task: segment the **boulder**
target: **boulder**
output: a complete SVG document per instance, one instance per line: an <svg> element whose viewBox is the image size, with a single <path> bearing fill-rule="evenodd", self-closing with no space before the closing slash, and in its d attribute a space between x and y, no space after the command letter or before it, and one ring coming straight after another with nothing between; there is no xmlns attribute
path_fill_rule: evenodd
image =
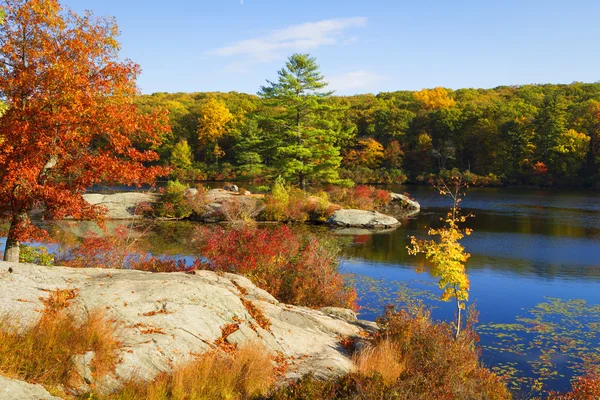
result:
<svg viewBox="0 0 600 400"><path fill-rule="evenodd" d="M404 208L413 211L420 211L420 204L414 200L410 199L408 196L401 194L395 193L391 193L392 201L393 203L397 203L401 204Z"/></svg>
<svg viewBox="0 0 600 400"><path fill-rule="evenodd" d="M264 208L261 201L262 195L253 195L249 192L240 193L221 189L212 189L207 192L204 199L207 205L203 214L195 216L196 219L207 222L233 221L247 217L257 217Z"/></svg>
<svg viewBox="0 0 600 400"><path fill-rule="evenodd" d="M129 192L121 192L123 193L106 194L92 193L83 195L83 197L88 203L105 207L107 210L107 218L115 220L118 219L137 219L143 217L137 212L142 203L155 203L161 197L157 194L151 193Z"/></svg>
<svg viewBox="0 0 600 400"><path fill-rule="evenodd" d="M356 227L372 229L381 229L394 227L400 225L397 219L391 216L380 213L376 211L370 211L350 209L341 209L336 211L327 219L326 223L333 226L344 227Z"/></svg>
<svg viewBox="0 0 600 400"><path fill-rule="evenodd" d="M240 344L249 341L260 341L273 354L280 354L287 363L286 378L296 378L309 372L323 378L348 373L355 367L340 343L341 338L363 336L365 330L374 330L374 326L355 319L355 314L348 310L336 309L317 310L283 304L244 277L232 274L219 274L209 271L197 271L193 273L150 273L130 270L76 269L0 262L0 315L14 316L20 327L32 326L39 318L45 296L57 289L75 289L77 294L67 310L77 318L82 318L94 309L102 310L108 318L120 321L119 337L122 347L114 376L96 377L96 385L108 392L117 388L121 382L131 379L150 380L163 371L169 371L191 359L192 355L216 348L222 343ZM88 366L95 354L87 353L76 357L77 369L87 384L93 379ZM234 329L223 329L234 324Z"/></svg>
<svg viewBox="0 0 600 400"><path fill-rule="evenodd" d="M25 382L0 376L0 400L60 400L60 398L53 396L44 388L40 385L32 384Z"/></svg>

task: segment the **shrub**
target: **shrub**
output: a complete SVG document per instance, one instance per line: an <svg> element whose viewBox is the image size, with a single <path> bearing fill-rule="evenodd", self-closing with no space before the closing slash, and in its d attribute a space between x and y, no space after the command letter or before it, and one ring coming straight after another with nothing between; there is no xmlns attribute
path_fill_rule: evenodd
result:
<svg viewBox="0 0 600 400"><path fill-rule="evenodd" d="M561 394L555 392L551 392L548 397L548 400L591 400L600 399L600 375L596 372L590 372L584 376L578 378L573 384L572 390L569 393Z"/></svg>
<svg viewBox="0 0 600 400"><path fill-rule="evenodd" d="M385 384L389 385L395 383L396 381L405 370L404 362L397 356L401 353L392 341L384 339L375 345L369 346L360 350L354 357L354 361L360 374L368 376L377 373L381 376Z"/></svg>
<svg viewBox="0 0 600 400"><path fill-rule="evenodd" d="M364 210L372 210L386 206L392 201L391 194L389 191L377 189L372 186L358 185L353 188L329 187L326 191L331 201L345 208L359 209Z"/></svg>
<svg viewBox="0 0 600 400"><path fill-rule="evenodd" d="M286 221L303 222L309 219L309 215L304 208L307 201L307 197L304 191L289 185L279 176L274 183L270 193L265 198L265 219L272 221Z"/></svg>
<svg viewBox="0 0 600 400"><path fill-rule="evenodd" d="M202 213L204 204L204 196L207 190L199 184L195 189L197 193L193 194L188 191L189 186L181 183L177 181L169 181L166 186L159 201L154 206L152 212L154 216L166 218L186 218L190 216L194 213Z"/></svg>
<svg viewBox="0 0 600 400"><path fill-rule="evenodd" d="M272 392L266 399L271 400L309 400L316 399L325 400L348 399L372 400L389 399L402 399L399 394L391 392L384 382L380 375L372 375L367 377L361 374L355 373L328 380L320 380L311 375L306 375L296 382Z"/></svg>
<svg viewBox="0 0 600 400"><path fill-rule="evenodd" d="M243 196L239 196L235 201L229 200L224 200L218 212L228 221L234 223L241 223L245 224L254 223L261 210L259 203L253 199Z"/></svg>
<svg viewBox="0 0 600 400"><path fill-rule="evenodd" d="M265 197L265 204L264 219L271 221L298 222L304 222L308 220L323 222L335 211L336 206L330 203L327 193L323 192L315 194L310 194L298 188L287 185L283 179L279 178L274 183L270 194Z"/></svg>
<svg viewBox="0 0 600 400"><path fill-rule="evenodd" d="M202 399L246 399L266 394L274 382L276 377L272 359L263 344L258 343L249 343L242 346L230 355L216 351L212 351L204 354L193 361L177 369L171 374L161 374L153 381L149 383L130 382L119 392L109 397L114 400L135 400L139 399L156 400L168 399L173 400Z"/></svg>
<svg viewBox="0 0 600 400"><path fill-rule="evenodd" d="M92 311L86 319L79 323L64 310L75 295L73 292L55 291L46 301L46 307L38 323L34 326L24 330L12 325L9 316L0 319L0 374L52 387L75 388L84 383L77 380L73 356L80 355L93 350L95 355L91 365L93 375L99 377L103 376L114 369L118 361L117 350L121 347L116 335L118 327L115 321L107 320L101 311Z"/></svg>
<svg viewBox="0 0 600 400"><path fill-rule="evenodd" d="M447 323L433 323L430 314L422 305L416 304L397 312L388 307L384 316L378 320L382 329L376 341L381 342L387 340L391 341L397 350L396 357L404 363L406 370L394 384L394 390L400 393L411 393L411 399L429 399L433 398L464 399L511 399L510 393L499 377L483 366L479 360L479 351L476 345L478 338L473 328L476 318L475 314L471 313L469 323L460 336L455 340L452 326Z"/></svg>
<svg viewBox="0 0 600 400"><path fill-rule="evenodd" d="M41 246L37 247L26 245L21 245L20 250L19 258L19 262L24 263L31 263L40 265L49 266L54 265L54 255L49 253L47 249Z"/></svg>
<svg viewBox="0 0 600 400"><path fill-rule="evenodd" d="M272 392L268 398L275 400L310 399L362 399L366 400L387 399L422 400L428 399L501 400L510 399L511 395L503 382L489 370L480 365L478 350L475 345L476 334L471 330L457 341L453 337L452 329L448 324L432 322L429 313L418 305L399 312L388 309L384 317L379 320L383 328L376 336L371 346L359 352L355 357L358 372L325 381L320 381L311 376L306 376L297 382Z"/></svg>
<svg viewBox="0 0 600 400"><path fill-rule="evenodd" d="M288 226L282 226L271 229L246 226L237 229L226 230L221 227L199 227L197 235L198 251L206 261L197 261L195 266L199 268L236 273L246 276L258 286L268 291L283 302L312 307L332 306L353 307L356 295L354 291L346 285L342 276L338 271L337 247L333 243L309 234L294 233Z"/></svg>
<svg viewBox="0 0 600 400"><path fill-rule="evenodd" d="M100 268L133 269L151 272L178 272L191 270L193 267L187 265L184 260L165 257L156 257L139 248L137 239L131 237L128 227L121 225L116 228L113 236L102 237L92 233L86 235L80 244L74 248L62 249L55 262L68 267L79 268Z"/></svg>

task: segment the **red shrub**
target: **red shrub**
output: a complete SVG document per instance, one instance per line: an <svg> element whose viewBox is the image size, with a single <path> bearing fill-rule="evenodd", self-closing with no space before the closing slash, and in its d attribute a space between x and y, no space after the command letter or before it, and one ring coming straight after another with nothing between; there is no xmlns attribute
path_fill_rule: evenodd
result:
<svg viewBox="0 0 600 400"><path fill-rule="evenodd" d="M178 260L162 257L156 257L138 248L136 240L131 238L130 232L126 226L120 226L115 229L115 235L102 237L92 233L87 235L78 247L64 251L55 261L56 264L64 265L69 267L82 268L123 268L154 272L178 272L190 270L194 267L187 266L184 260Z"/></svg>
<svg viewBox="0 0 600 400"><path fill-rule="evenodd" d="M195 266L216 271L225 271L241 274L249 278L258 286L268 291L283 302L313 307L332 306L355 307L356 293L346 286L343 277L337 270L337 253L333 245L310 235L295 234L287 225L271 229L250 227L246 226L239 229L229 229L200 227L198 233L199 252L206 261L198 261Z"/></svg>
<svg viewBox="0 0 600 400"><path fill-rule="evenodd" d="M600 374L591 372L584 376L580 377L573 383L573 387L571 392L564 394L560 394L553 392L548 397L549 400L593 400L600 399Z"/></svg>
<svg viewBox="0 0 600 400"><path fill-rule="evenodd" d="M358 185L353 188L331 187L327 189L327 193L331 201L343 207L364 210L371 210L388 205L391 200L391 194L389 191L377 189L372 186Z"/></svg>

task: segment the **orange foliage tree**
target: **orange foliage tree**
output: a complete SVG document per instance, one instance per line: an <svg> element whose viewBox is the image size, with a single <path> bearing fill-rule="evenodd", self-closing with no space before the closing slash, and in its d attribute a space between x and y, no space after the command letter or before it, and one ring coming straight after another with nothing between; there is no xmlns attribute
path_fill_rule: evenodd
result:
<svg viewBox="0 0 600 400"><path fill-rule="evenodd" d="M134 104L134 98L139 92L134 80L140 72L139 66L129 61L118 61L118 27L113 19L96 17L88 12L82 16L63 10L57 0L2 0L5 21L0 27L0 96L6 105L0 120L0 217L11 221L4 256L4 260L18 262L21 241L33 239L45 233L34 228L29 219L32 210L41 209L45 219L61 219L69 216L78 219L101 219L104 209L89 205L81 195L95 183L140 185L153 182L156 176L165 173L164 169L149 165L159 157L152 149L159 145L162 135L169 130L166 115L161 113L141 115Z"/></svg>

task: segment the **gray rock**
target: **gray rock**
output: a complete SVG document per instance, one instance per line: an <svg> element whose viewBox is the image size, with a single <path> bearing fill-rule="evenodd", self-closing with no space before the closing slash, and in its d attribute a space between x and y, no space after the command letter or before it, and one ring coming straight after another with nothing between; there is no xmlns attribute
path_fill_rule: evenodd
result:
<svg viewBox="0 0 600 400"><path fill-rule="evenodd" d="M261 212L264 207L261 201L261 196L246 194L242 194L235 192L222 189L212 189L207 192L204 199L207 205L203 214L196 216L197 219L208 222L225 221L235 221L244 217L255 217Z"/></svg>
<svg viewBox="0 0 600 400"><path fill-rule="evenodd" d="M402 194L395 193L391 193L392 201L392 202L396 202L401 203L404 207L404 208L415 211L420 211L420 204L417 202L411 199L407 196Z"/></svg>
<svg viewBox="0 0 600 400"><path fill-rule="evenodd" d="M31 384L21 381L0 376L0 400L60 400L60 398L53 396L45 389L40 385Z"/></svg>
<svg viewBox="0 0 600 400"><path fill-rule="evenodd" d="M349 322L357 322L357 317L356 313L352 310L344 308L336 307L324 307L320 309L324 314L340 318Z"/></svg>
<svg viewBox="0 0 600 400"><path fill-rule="evenodd" d="M358 227L375 229L396 227L400 224L396 218L374 211L369 211L349 209L341 209L334 212L328 219L326 223L330 225L342 227Z"/></svg>
<svg viewBox="0 0 600 400"><path fill-rule="evenodd" d="M157 194L151 193L127 192L122 193L108 194L99 194L95 193L89 194L84 194L83 197L87 202L93 205L104 206L107 210L107 219L138 219L143 217L136 212L142 203L154 203L161 197Z"/></svg>
<svg viewBox="0 0 600 400"><path fill-rule="evenodd" d="M384 234L395 231L395 227L390 229L382 228L377 229L367 228L360 228L348 227L350 228L342 227L344 228L339 228L332 230L336 235L347 236L371 235L378 234Z"/></svg>
<svg viewBox="0 0 600 400"><path fill-rule="evenodd" d="M73 361L77 374L82 378L84 382L88 384L92 382L93 380L92 372L91 368L91 364L95 356L95 352L89 351L83 354L74 356Z"/></svg>
<svg viewBox="0 0 600 400"><path fill-rule="evenodd" d="M194 188L187 188L185 191L184 195L189 197L193 197L197 195L198 193L198 189Z"/></svg>
<svg viewBox="0 0 600 400"><path fill-rule="evenodd" d="M199 354L215 347L215 343L222 335L222 328L234 322L239 328L224 339L231 343L240 344L250 340L259 341L272 351L281 353L289 363L288 379L310 372L319 377L328 377L353 371L354 365L339 343L341 337L359 337L364 325L359 321L352 323L340 318L353 319L350 310L331 311L338 316L331 316L317 310L282 304L265 291L255 286L246 278L232 274L217 274L210 271L198 271L194 274L176 273L148 273L139 271L98 269L75 269L0 262L0 315L13 316L20 328L31 326L38 320L43 306L41 298L48 296L47 291L59 289L77 289L77 295L68 309L77 318L83 318L93 309L102 310L108 318L120 321L119 338L123 345L114 376L98 377L94 383L108 392L117 388L119 384L131 378L149 380L164 370L168 372L190 359L192 354ZM93 354L83 354L77 358L81 378L93 379L88 370ZM242 300L253 304L270 321L270 328L263 329ZM8 272L9 267L13 268L13 273Z"/></svg>

